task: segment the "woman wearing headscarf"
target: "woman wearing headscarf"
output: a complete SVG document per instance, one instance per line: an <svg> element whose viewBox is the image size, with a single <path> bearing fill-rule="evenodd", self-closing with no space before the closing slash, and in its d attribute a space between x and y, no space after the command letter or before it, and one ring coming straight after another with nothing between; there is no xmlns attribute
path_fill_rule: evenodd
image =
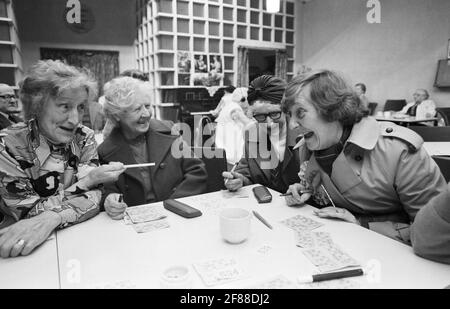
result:
<svg viewBox="0 0 450 309"><path fill-rule="evenodd" d="M0 213L4 213L7 217L4 224L15 223L0 230L0 256L4 258L28 254L47 239L56 228L64 228L84 221L98 214L102 193L99 184L114 181L124 170L122 163L113 163L109 165L98 167L97 147L92 130L82 125L83 114L87 111L88 105L96 96L97 83L85 72L61 62L49 60L39 62L34 65L21 83L20 98L23 103L26 122L17 124L0 132Z"/></svg>
<svg viewBox="0 0 450 309"><path fill-rule="evenodd" d="M268 75L263 75L252 81L248 89L248 95L249 113L255 121L247 127L244 137L244 155L238 163L234 171L223 173L224 178L227 178L226 187L231 191L235 191L245 185L260 184L280 192L286 192L289 186L299 181L298 174L300 164L298 150L294 150L296 134L288 129L286 114L282 112L280 104L286 87L285 82L279 78Z"/></svg>

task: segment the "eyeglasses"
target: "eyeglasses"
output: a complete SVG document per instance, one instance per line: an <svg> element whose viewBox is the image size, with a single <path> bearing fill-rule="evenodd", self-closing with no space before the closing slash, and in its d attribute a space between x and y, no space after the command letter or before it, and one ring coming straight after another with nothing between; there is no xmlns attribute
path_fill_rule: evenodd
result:
<svg viewBox="0 0 450 309"><path fill-rule="evenodd" d="M280 119L282 112L280 111L276 111L274 112L266 113L254 114L253 117L256 121L261 123L266 121L267 117L269 117L273 120L277 120Z"/></svg>
<svg viewBox="0 0 450 309"><path fill-rule="evenodd" d="M0 98L7 100L17 99L16 98L16 96L14 95L10 95L6 94L8 95L0 95Z"/></svg>

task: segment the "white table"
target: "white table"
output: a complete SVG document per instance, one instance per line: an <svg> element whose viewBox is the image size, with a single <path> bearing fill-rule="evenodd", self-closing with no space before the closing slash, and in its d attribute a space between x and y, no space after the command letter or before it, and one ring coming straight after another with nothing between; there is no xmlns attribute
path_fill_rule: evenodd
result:
<svg viewBox="0 0 450 309"><path fill-rule="evenodd" d="M55 233L53 233L46 242L32 252L32 254L28 256L9 259L0 259L0 289L55 289L60 288L59 281L59 271L57 253L57 244Z"/></svg>
<svg viewBox="0 0 450 309"><path fill-rule="evenodd" d="M215 287L220 288L247 288L280 274L293 281L301 274L311 274L315 268L302 253L302 249L295 245L294 232L278 221L300 214L304 215L326 224L315 231L325 231L330 232L335 242L345 251L360 262L364 266L370 265L380 268L379 276L364 276L352 278L364 288L444 288L450 284L450 266L426 260L413 254L412 248L356 225L339 221L316 218L312 213L314 208L309 206L294 208L287 207L283 198L273 191L273 202L269 204L258 204L251 193L251 187L246 187L251 197L242 199L236 198L224 200L220 192L210 193L217 201L216 207L222 203L225 207L239 207L256 210L271 223L274 229L270 230L254 217L252 221L251 236L247 241L238 245L227 244L220 237L218 211L209 211L197 203L199 197L190 197L181 200L203 211L203 216L192 219L185 219L169 212L168 217L170 228L138 235L131 226L127 226L121 221L113 221L104 213L86 222L58 232L58 245L61 288L81 288L128 280L140 288L160 288L159 279L164 269L177 265L185 265L191 269L193 278L193 288L206 288L192 266L193 263L209 258L236 257L248 274L248 278ZM79 265L80 275L76 281L69 274L73 269L73 265ZM256 251L264 245L269 245L273 249L264 255Z"/></svg>
<svg viewBox="0 0 450 309"><path fill-rule="evenodd" d="M430 156L450 156L450 142L424 142L423 146Z"/></svg>

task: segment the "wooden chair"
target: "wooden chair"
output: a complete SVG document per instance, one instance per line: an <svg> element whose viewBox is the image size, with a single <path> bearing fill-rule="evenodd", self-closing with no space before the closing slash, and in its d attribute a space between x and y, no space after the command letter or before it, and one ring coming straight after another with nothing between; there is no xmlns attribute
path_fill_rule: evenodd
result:
<svg viewBox="0 0 450 309"><path fill-rule="evenodd" d="M371 116L375 114L376 106L377 108L378 103L374 102L370 102L368 105L369 112L369 116L370 114Z"/></svg>
<svg viewBox="0 0 450 309"><path fill-rule="evenodd" d="M384 106L384 111L401 111L403 107L407 104L406 100L387 100Z"/></svg>
<svg viewBox="0 0 450 309"><path fill-rule="evenodd" d="M413 130L423 138L425 142L450 142L450 126L448 127L438 127L416 126L410 126L409 129Z"/></svg>
<svg viewBox="0 0 450 309"><path fill-rule="evenodd" d="M439 167L447 183L448 182L450 181L450 157L433 156L433 158Z"/></svg>
<svg viewBox="0 0 450 309"><path fill-rule="evenodd" d="M207 188L207 192L213 192L225 189L224 180L222 176L222 172L227 171L227 166L226 153L224 149L215 148L207 147L193 147L192 150L205 164L208 175Z"/></svg>

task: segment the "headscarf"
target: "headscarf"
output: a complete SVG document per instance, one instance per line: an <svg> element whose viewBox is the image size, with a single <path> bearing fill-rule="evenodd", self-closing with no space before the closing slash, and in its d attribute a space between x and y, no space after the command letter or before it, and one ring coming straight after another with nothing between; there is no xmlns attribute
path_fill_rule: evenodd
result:
<svg viewBox="0 0 450 309"><path fill-rule="evenodd" d="M259 99L271 102L273 104L280 104L284 94L286 87L286 83L280 78L274 76L268 75L262 75L253 80L250 84L248 91L248 101L251 106L254 101Z"/></svg>

